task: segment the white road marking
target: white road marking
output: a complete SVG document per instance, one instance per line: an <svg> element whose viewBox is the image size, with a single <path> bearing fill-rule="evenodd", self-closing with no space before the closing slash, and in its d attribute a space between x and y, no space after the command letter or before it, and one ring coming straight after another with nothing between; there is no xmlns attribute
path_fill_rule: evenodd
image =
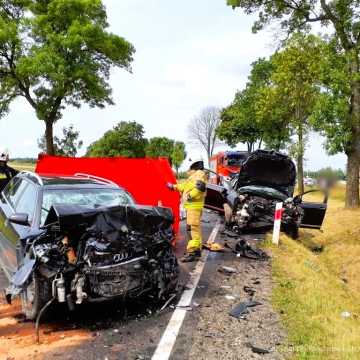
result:
<svg viewBox="0 0 360 360"><path fill-rule="evenodd" d="M184 290L176 309L173 314L153 356L152 355L152 360L167 360L170 356L183 322L187 313L187 309L191 306L191 302L199 281L205 265L209 252L207 251L200 261L198 261L187 285L188 289ZM214 242L219 231L220 227L220 222L217 222L210 235L208 241Z"/></svg>

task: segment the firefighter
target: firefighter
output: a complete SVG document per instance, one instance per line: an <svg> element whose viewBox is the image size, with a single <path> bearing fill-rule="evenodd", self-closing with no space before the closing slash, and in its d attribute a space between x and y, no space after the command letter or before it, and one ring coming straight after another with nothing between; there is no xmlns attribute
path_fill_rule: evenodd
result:
<svg viewBox="0 0 360 360"><path fill-rule="evenodd" d="M180 260L183 262L192 262L201 257L202 240L201 223L201 219L206 193L206 184L208 180L207 174L204 170L204 164L203 160L200 159L192 161L188 172L188 178L184 183L172 184L171 183L167 184L169 189L178 191L181 193L184 207L186 211L187 227L186 226L187 242L187 247L185 256Z"/></svg>
<svg viewBox="0 0 360 360"><path fill-rule="evenodd" d="M7 165L7 164L9 160L9 152L6 150L2 150L4 151L0 151L0 175L5 175L7 179L8 180L9 180L17 174L17 171Z"/></svg>

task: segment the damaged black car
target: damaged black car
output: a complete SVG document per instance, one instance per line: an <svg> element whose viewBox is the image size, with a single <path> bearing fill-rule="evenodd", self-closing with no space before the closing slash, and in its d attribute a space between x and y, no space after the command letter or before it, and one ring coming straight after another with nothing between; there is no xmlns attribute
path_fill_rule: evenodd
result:
<svg viewBox="0 0 360 360"><path fill-rule="evenodd" d="M328 194L324 191L324 201L319 203L303 201L306 193L323 190L311 190L294 197L294 192L296 181L296 166L288 156L275 151L257 150L251 154L243 164L240 173L234 178L229 181L225 181L223 186L208 184L205 207L224 214L227 227L237 233L265 231L273 227L276 203L283 202L281 229L292 237L297 239L299 227L320 229L327 209Z"/></svg>
<svg viewBox="0 0 360 360"><path fill-rule="evenodd" d="M36 319L43 308L51 301L67 304L71 311L84 302L96 302L120 298L138 298L146 294L156 299L165 299L175 291L178 282L179 268L171 243L173 239L173 216L170 208L136 205L133 198L127 191L104 179L80 176L70 177L41 177L36 174L23 172L12 178L0 194L0 265L9 279L10 284L6 291L8 301L20 294L24 314L29 319Z"/></svg>

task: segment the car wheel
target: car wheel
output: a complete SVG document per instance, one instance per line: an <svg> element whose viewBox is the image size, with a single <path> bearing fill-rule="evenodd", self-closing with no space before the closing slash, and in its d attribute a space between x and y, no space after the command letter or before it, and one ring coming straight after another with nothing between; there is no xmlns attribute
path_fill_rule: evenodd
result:
<svg viewBox="0 0 360 360"><path fill-rule="evenodd" d="M287 233L291 238L295 240L299 238L299 228L295 225L291 225L293 226L290 226L287 232Z"/></svg>
<svg viewBox="0 0 360 360"><path fill-rule="evenodd" d="M21 297L22 311L28 320L35 320L42 308L50 299L50 295L49 286L47 282L42 280L35 274L33 274L25 290L21 293Z"/></svg>

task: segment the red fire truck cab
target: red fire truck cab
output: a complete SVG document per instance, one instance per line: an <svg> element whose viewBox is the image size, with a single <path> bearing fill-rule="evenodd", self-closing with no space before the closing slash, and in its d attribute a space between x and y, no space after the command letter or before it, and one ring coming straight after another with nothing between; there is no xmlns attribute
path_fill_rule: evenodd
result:
<svg viewBox="0 0 360 360"><path fill-rule="evenodd" d="M231 177L239 173L241 166L246 159L249 155L249 153L245 151L226 151L224 152L219 152L218 154L214 155L210 158L210 169L213 173L210 173L210 183L215 184L221 184L221 177Z"/></svg>

